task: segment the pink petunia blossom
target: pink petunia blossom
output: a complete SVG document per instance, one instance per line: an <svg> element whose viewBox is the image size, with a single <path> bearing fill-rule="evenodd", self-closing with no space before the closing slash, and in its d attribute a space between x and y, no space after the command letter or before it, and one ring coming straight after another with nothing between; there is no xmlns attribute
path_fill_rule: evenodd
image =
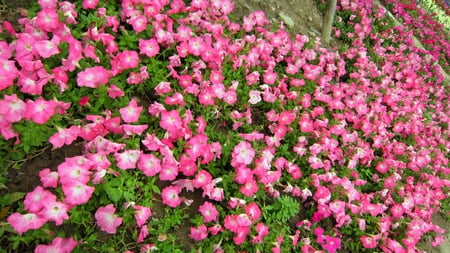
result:
<svg viewBox="0 0 450 253"><path fill-rule="evenodd" d="M78 205L83 204L88 202L91 197L92 193L94 192L95 188L87 185L80 182L68 182L70 183L63 184L62 187L65 197L66 195L64 202L70 205Z"/></svg>
<svg viewBox="0 0 450 253"><path fill-rule="evenodd" d="M373 249L377 247L378 243L376 236L368 236L364 235L360 237L360 241L362 242L363 247L369 249Z"/></svg>
<svg viewBox="0 0 450 253"><path fill-rule="evenodd" d="M42 58L48 58L59 53L60 51L58 47L60 40L60 38L59 37L55 35L51 40L41 40L36 42L35 47L37 51Z"/></svg>
<svg viewBox="0 0 450 253"><path fill-rule="evenodd" d="M75 159L71 159L67 158L64 162L58 165L58 175L60 179L60 183L63 184L78 182L85 184L89 182L90 176L93 173L89 170L92 163L85 158Z"/></svg>
<svg viewBox="0 0 450 253"><path fill-rule="evenodd" d="M108 205L103 207L98 208L96 212L95 213L95 218L97 222L97 224L100 228L101 230L110 234L115 234L116 232L117 227L121 225L122 223L122 218L116 216L115 214L116 210L112 203Z"/></svg>
<svg viewBox="0 0 450 253"><path fill-rule="evenodd" d="M160 174L159 175L159 179L163 181L171 181L175 180L178 175L179 171L179 167L177 163L176 162L166 158L165 156L162 161Z"/></svg>
<svg viewBox="0 0 450 253"><path fill-rule="evenodd" d="M77 85L81 87L85 87L96 88L103 84L104 85L108 83L109 79L109 74L108 70L101 66L96 66L88 68L87 68L77 74Z"/></svg>
<svg viewBox="0 0 450 253"><path fill-rule="evenodd" d="M155 175L159 173L161 170L161 160L152 154L141 154L138 161L137 165L138 169L142 171L145 175L150 177Z"/></svg>
<svg viewBox="0 0 450 253"><path fill-rule="evenodd" d="M37 186L33 191L29 192L25 195L24 204L24 209L30 212L35 213L39 212L41 209L45 207L46 203L54 201L56 201L56 196L51 192L47 190L44 190L41 186Z"/></svg>
<svg viewBox="0 0 450 253"><path fill-rule="evenodd" d="M257 236L252 239L252 243L263 243L263 238L269 235L269 227L263 223L258 223L255 227L256 232L258 233Z"/></svg>
<svg viewBox="0 0 450 253"><path fill-rule="evenodd" d="M56 171L52 171L48 168L44 168L46 169L42 169L39 173L40 181L41 181L43 186L46 187L52 188L56 188L58 183L59 176L57 172Z"/></svg>
<svg viewBox="0 0 450 253"><path fill-rule="evenodd" d="M200 225L202 226L196 227L192 227L190 228L190 232L189 236L196 241L200 241L205 239L206 238L208 233L207 228L205 224Z"/></svg>
<svg viewBox="0 0 450 253"><path fill-rule="evenodd" d="M161 194L163 203L169 206L174 208L180 205L181 204L181 200L179 196L179 194L181 191L180 187L176 186L168 186L163 189Z"/></svg>
<svg viewBox="0 0 450 253"><path fill-rule="evenodd" d="M252 162L255 155L255 151L251 145L251 144L245 141L241 141L240 143L233 148L232 154L232 158L233 162L238 163L246 164L247 165L251 163Z"/></svg>
<svg viewBox="0 0 450 253"><path fill-rule="evenodd" d="M133 17L132 17L127 20L128 23L132 25L133 29L136 33L140 33L144 31L147 27L147 23L148 21L145 15L137 15Z"/></svg>
<svg viewBox="0 0 450 253"><path fill-rule="evenodd" d="M117 86L113 84L111 84L108 88L108 95L109 97L114 98L121 97L125 95L123 91Z"/></svg>
<svg viewBox="0 0 450 253"><path fill-rule="evenodd" d="M145 55L148 57L152 57L156 56L159 52L160 48L158 43L155 39L151 39L147 40L140 39L139 41L139 45L140 53Z"/></svg>
<svg viewBox="0 0 450 253"><path fill-rule="evenodd" d="M181 128L182 126L182 121L178 111L174 110L170 110L172 111L162 111L161 113L161 117L160 126L164 129L170 132L175 132Z"/></svg>
<svg viewBox="0 0 450 253"><path fill-rule="evenodd" d="M148 219L152 214L152 212L150 208L148 207L136 205L134 205L133 208L135 209L135 213L134 216L136 220L138 227L140 227L146 223Z"/></svg>
<svg viewBox="0 0 450 253"><path fill-rule="evenodd" d="M50 245L45 245L41 244L36 247L34 253L51 253L55 252L62 253L70 253L77 245L79 243L72 238L65 238L55 237Z"/></svg>
<svg viewBox="0 0 450 253"><path fill-rule="evenodd" d="M133 98L129 103L128 106L123 108L119 109L119 111L123 120L127 123L131 123L136 122L138 121L143 107L137 105L137 101Z"/></svg>
<svg viewBox="0 0 450 253"><path fill-rule="evenodd" d="M117 162L117 166L121 169L125 170L129 169L133 169L137 167L136 165L142 152L143 151L137 150L126 150L126 151L119 153L114 153L114 156Z"/></svg>
<svg viewBox="0 0 450 253"><path fill-rule="evenodd" d="M206 201L201 205L199 207L199 211L202 215L203 217L203 221L206 222L217 221L218 216L219 214L215 206L211 203L207 201Z"/></svg>
<svg viewBox="0 0 450 253"><path fill-rule="evenodd" d="M3 115L3 118L8 121L14 123L12 122L17 122L21 120L25 114L25 113L27 109L26 103L24 102L19 98L18 98L16 94L11 94L13 95L6 95L5 94L4 99L0 100L0 114Z"/></svg>
<svg viewBox="0 0 450 253"><path fill-rule="evenodd" d="M241 187L239 191L243 194L248 197L252 197L259 189L259 188L255 180L254 179L250 179L245 183Z"/></svg>
<svg viewBox="0 0 450 253"><path fill-rule="evenodd" d="M78 126L72 126L69 128L57 128L58 131L49 138L49 142L53 145L53 149L56 149L61 147L65 145L69 145L71 144L77 139L80 132L80 127Z"/></svg>
<svg viewBox="0 0 450 253"><path fill-rule="evenodd" d="M29 230L34 230L38 229L44 225L47 221L45 218L40 217L40 216L33 213L22 214L18 213L12 213L7 219L7 221L13 228L17 233L21 234Z"/></svg>
<svg viewBox="0 0 450 253"><path fill-rule="evenodd" d="M54 221L57 226L61 225L62 224L64 220L68 220L69 218L68 214L67 213L68 209L69 209L67 205L58 201L46 201L44 207L39 213L39 215L40 215L49 221Z"/></svg>
<svg viewBox="0 0 450 253"><path fill-rule="evenodd" d="M247 205L246 204L245 210L246 214L251 218L253 222L256 222L260 217L262 213L261 210L258 205L254 202Z"/></svg>
<svg viewBox="0 0 450 253"><path fill-rule="evenodd" d="M41 29L46 32L52 32L58 28L61 24L58 14L55 9L49 8L44 8L37 13L36 22L37 27Z"/></svg>
<svg viewBox="0 0 450 253"><path fill-rule="evenodd" d="M137 240L138 243L143 242L148 235L149 235L149 230L148 225L144 225L140 228Z"/></svg>
<svg viewBox="0 0 450 253"><path fill-rule="evenodd" d="M211 183L212 181L212 177L208 171L204 170L200 170L196 175L193 181L193 184L195 188L201 188Z"/></svg>
<svg viewBox="0 0 450 253"><path fill-rule="evenodd" d="M95 9L97 7L99 0L83 0L82 7L85 9Z"/></svg>

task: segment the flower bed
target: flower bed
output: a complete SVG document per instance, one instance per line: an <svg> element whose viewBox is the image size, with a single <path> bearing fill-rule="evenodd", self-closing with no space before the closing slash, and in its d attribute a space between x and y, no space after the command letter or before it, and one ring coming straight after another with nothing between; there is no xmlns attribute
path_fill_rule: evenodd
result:
<svg viewBox="0 0 450 253"><path fill-rule="evenodd" d="M48 143L55 149L75 144L83 146L83 154L66 158L56 169L42 168L39 174L41 184L23 196L19 193L6 195L0 205L7 214L7 224L0 227L2 242L13 250L36 246L35 252L69 252L96 251L107 252L190 251L221 252L254 251L264 252L315 251L335 252L342 248L355 252L406 252L417 250L420 238L432 237L435 247L443 241L443 229L432 222L432 215L441 210L448 211L449 163L449 90L426 51L413 48L410 31L392 26L382 10L367 1L340 1L336 34L354 46L334 52L321 47L319 42L302 35L289 35L281 24L271 24L262 12L251 13L240 23L229 18L234 5L229 1L166 1L126 0L121 2L88 0L72 2L39 1L20 22L23 27L19 32L4 22L0 53L0 93L1 144L16 152L3 153L8 159L19 160ZM187 226L189 233L177 237L177 230ZM190 245L178 243L188 236Z"/></svg>
<svg viewBox="0 0 450 253"><path fill-rule="evenodd" d="M401 19L405 25L414 32L414 34L431 54L447 73L450 71L449 60L450 62L450 46L449 41L450 37L449 28L448 17L444 12L438 15L440 23L428 15L423 9L419 8L415 2L402 3L402 1L394 0L390 0L386 1L383 1L390 10L396 17ZM426 6L432 6L431 2L425 1L422 3ZM435 8L430 11L438 13L440 12Z"/></svg>

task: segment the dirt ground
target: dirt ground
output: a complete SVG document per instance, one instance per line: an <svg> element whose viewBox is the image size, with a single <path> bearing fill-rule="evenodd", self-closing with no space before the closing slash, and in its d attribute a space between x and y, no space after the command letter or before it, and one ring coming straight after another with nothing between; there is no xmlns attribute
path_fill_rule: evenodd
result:
<svg viewBox="0 0 450 253"><path fill-rule="evenodd" d="M235 0L235 9L232 14L240 20L251 12L258 10L263 10L266 14L268 19L273 22L277 22L284 21L290 32L295 33L306 34L311 38L320 37L323 16L316 7L313 0ZM7 184L8 189L7 192L29 192L39 183L38 172L42 169L47 167L55 170L58 164L64 161L64 158L81 154L81 146L69 146L54 151L48 150L41 156L30 161L20 170L9 170L6 176L10 180ZM13 11L15 6L24 6L25 1L21 0L17 1L0 0L0 21L7 19L14 23L13 19L18 13ZM189 230L189 224L187 224L176 229L176 234L180 239L180 243L184 245L186 250L194 246L193 241L186 236ZM438 249L432 248L426 241L423 245L427 253L450 253L450 234L447 234L445 243ZM448 231L450 230L450 224L444 219L438 215L434 218L436 223ZM324 45L330 48L334 47L343 43L332 37L329 45ZM192 193L192 195L185 197L196 199L202 197L197 193ZM154 210L155 216L159 216L163 215L160 210ZM198 203L191 210L190 215L194 214L196 208L198 208ZM1 195L6 192L0 192Z"/></svg>

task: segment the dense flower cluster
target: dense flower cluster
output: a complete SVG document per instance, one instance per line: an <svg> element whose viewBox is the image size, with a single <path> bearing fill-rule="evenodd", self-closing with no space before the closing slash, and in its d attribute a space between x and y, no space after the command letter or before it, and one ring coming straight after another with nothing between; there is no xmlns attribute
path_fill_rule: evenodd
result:
<svg viewBox="0 0 450 253"><path fill-rule="evenodd" d="M194 0L188 5L182 0L123 0L120 5L101 6L104 1L85 0L77 4L52 0L38 0L40 8L34 17L20 19L24 30L16 31L6 23L2 27L14 42L0 42L0 92L0 129L4 139L21 143L20 133L13 127L26 121L42 124L56 123L49 141L54 149L80 142L84 148L80 156L68 157L54 171L44 167L39 174L42 184L24 196L23 209L9 215L8 222L19 235L43 227L47 222L68 223L84 208L94 215L86 224L95 224L105 233L116 234L123 226L125 231L135 231L136 249L147 252L163 246L167 235L151 226L158 205L169 218L162 228L177 225L170 222L170 214L194 206L197 214L190 222L189 237L207 251L224 252L228 249L255 249L261 252L314 251L336 252L352 241L365 250L374 249L386 252L417 252L419 240L425 235L435 236L434 245L441 244L443 229L432 223L432 215L440 209L441 201L448 198L450 137L449 91L428 52L414 47L410 30L386 26L384 10L365 0L340 1L338 10L352 14L346 19L337 20L355 28L346 34L353 46L347 50L334 51L321 47L320 41L299 34L290 35L281 23L273 31L263 11L251 12L240 25L229 18L234 4L229 0ZM76 247L88 249L97 243L87 235L83 241L57 237L48 245L38 245L35 252L49 252L54 249L69 252ZM198 204L190 196L196 192L203 198ZM444 38L438 37L442 48L450 45ZM415 23L403 12L398 12L407 20Z"/></svg>

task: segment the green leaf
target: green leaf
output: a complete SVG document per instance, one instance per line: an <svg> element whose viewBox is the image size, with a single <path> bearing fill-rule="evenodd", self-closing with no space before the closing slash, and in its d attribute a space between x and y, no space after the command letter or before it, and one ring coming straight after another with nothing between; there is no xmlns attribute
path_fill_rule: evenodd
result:
<svg viewBox="0 0 450 253"><path fill-rule="evenodd" d="M108 196L112 201L117 202L122 198L123 194L123 193L122 189L112 187L108 187L106 188L105 188L108 195Z"/></svg>

